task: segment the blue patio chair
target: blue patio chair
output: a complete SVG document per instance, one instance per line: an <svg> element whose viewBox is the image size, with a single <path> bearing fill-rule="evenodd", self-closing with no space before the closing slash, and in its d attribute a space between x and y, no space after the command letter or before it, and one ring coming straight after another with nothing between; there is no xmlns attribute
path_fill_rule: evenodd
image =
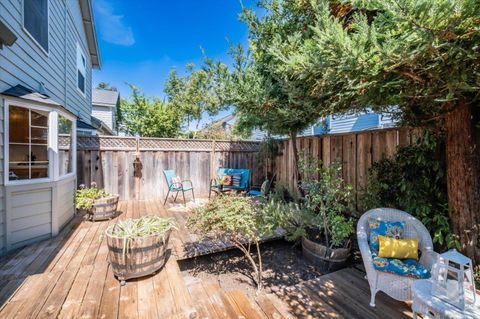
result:
<svg viewBox="0 0 480 319"><path fill-rule="evenodd" d="M240 174L242 175L239 186L227 185L222 186L216 183L216 179L212 179L210 183L209 197L210 199L212 190L220 192L221 188L222 190L249 191L250 169L241 169L223 168L219 168L217 172L217 177L225 175L229 175Z"/></svg>
<svg viewBox="0 0 480 319"><path fill-rule="evenodd" d="M265 179L265 181L259 186L252 186L247 193L247 195L255 197L267 197L272 187L272 185L276 175L274 173L273 176L269 179Z"/></svg>
<svg viewBox="0 0 480 319"><path fill-rule="evenodd" d="M174 170L163 170L163 171L168 188L168 191L164 201L164 205L165 205L167 200L170 193L171 192L175 192L174 203L176 200L179 192L182 192L184 203L184 205L186 205L185 194L185 192L190 191L192 192L193 201L195 201L194 191L193 186L191 180L182 180L180 184L180 186L175 187L173 182L173 178L175 178L176 174ZM185 185L185 183L189 184L190 185Z"/></svg>

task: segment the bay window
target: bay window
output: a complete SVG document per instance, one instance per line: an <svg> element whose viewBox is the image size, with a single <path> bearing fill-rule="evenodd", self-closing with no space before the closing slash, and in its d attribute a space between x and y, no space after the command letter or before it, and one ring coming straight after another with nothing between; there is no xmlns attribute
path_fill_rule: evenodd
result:
<svg viewBox="0 0 480 319"><path fill-rule="evenodd" d="M75 172L75 117L64 110L22 102L6 101L5 106L5 122L6 126L5 135L5 172L5 184L13 184L46 181L53 181L63 176L69 175L73 176Z"/></svg>

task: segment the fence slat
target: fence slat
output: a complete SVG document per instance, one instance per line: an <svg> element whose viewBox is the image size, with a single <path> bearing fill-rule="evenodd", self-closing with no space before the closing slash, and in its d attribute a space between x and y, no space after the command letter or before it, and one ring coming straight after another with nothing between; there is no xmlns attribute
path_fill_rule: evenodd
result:
<svg viewBox="0 0 480 319"><path fill-rule="evenodd" d="M340 163L342 168L342 175L345 180L353 186L358 209L360 209L358 200L363 192L368 188L367 182L368 171L372 164L386 156L390 157L394 155L399 145L409 145L413 140L413 136L417 136L421 134L421 130L417 129L403 128L387 129L328 135L315 137L302 137L298 138L299 152L303 152L303 154L310 154L315 158L321 160L323 164L327 166L336 161ZM293 174L293 157L292 144L290 140L282 140L279 149L282 150L276 158L276 162L273 166L277 177L277 182L294 189L295 183L292 178Z"/></svg>

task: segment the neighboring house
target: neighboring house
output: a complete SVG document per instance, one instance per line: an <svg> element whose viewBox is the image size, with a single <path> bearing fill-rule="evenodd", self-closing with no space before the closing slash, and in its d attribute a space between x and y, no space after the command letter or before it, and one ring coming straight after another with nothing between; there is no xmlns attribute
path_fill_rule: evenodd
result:
<svg viewBox="0 0 480 319"><path fill-rule="evenodd" d="M92 94L92 116L97 119L96 123L100 124L99 131L100 134L113 135L113 132L117 132L117 110L119 106L120 101L120 97L119 92L115 91L108 90L102 89L93 89ZM101 126L103 122L105 125Z"/></svg>
<svg viewBox="0 0 480 319"><path fill-rule="evenodd" d="M390 115L370 112L363 113L346 115L331 115L322 120L317 124L310 127L301 133L302 136L322 135L327 134L343 133L385 128L395 126L395 123Z"/></svg>
<svg viewBox="0 0 480 319"><path fill-rule="evenodd" d="M343 133L392 127L396 125L390 114L382 114L370 112L348 115L331 115L321 120L316 124L311 126L299 134L299 136L308 136ZM235 122L235 115L231 114L224 117L208 125L221 125L226 132L230 132ZM263 131L254 128L249 138L250 140L262 140L268 135Z"/></svg>
<svg viewBox="0 0 480 319"><path fill-rule="evenodd" d="M0 148L2 163L0 167L0 254L38 240L54 236L74 215L74 196L76 185L76 125L91 125L91 69L101 67L92 10L91 0L0 0L0 106L3 111L0 126L2 142Z"/></svg>

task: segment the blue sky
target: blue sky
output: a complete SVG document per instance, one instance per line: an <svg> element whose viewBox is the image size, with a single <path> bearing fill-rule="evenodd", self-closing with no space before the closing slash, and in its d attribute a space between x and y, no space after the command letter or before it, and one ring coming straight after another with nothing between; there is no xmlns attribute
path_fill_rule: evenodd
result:
<svg viewBox="0 0 480 319"><path fill-rule="evenodd" d="M93 3L101 55L102 69L93 71L93 85L95 86L100 82L107 82L119 89L123 97L130 96L130 91L125 82L139 86L146 95L164 97L163 85L171 68L175 68L180 72L184 71L185 64L193 62L200 65L202 59L201 47L209 57L227 62L231 61L228 55L229 42L247 44L247 26L238 20L241 7L239 0L161 0L94 0ZM255 1L251 0L247 1L243 0L244 5L251 6Z"/></svg>

